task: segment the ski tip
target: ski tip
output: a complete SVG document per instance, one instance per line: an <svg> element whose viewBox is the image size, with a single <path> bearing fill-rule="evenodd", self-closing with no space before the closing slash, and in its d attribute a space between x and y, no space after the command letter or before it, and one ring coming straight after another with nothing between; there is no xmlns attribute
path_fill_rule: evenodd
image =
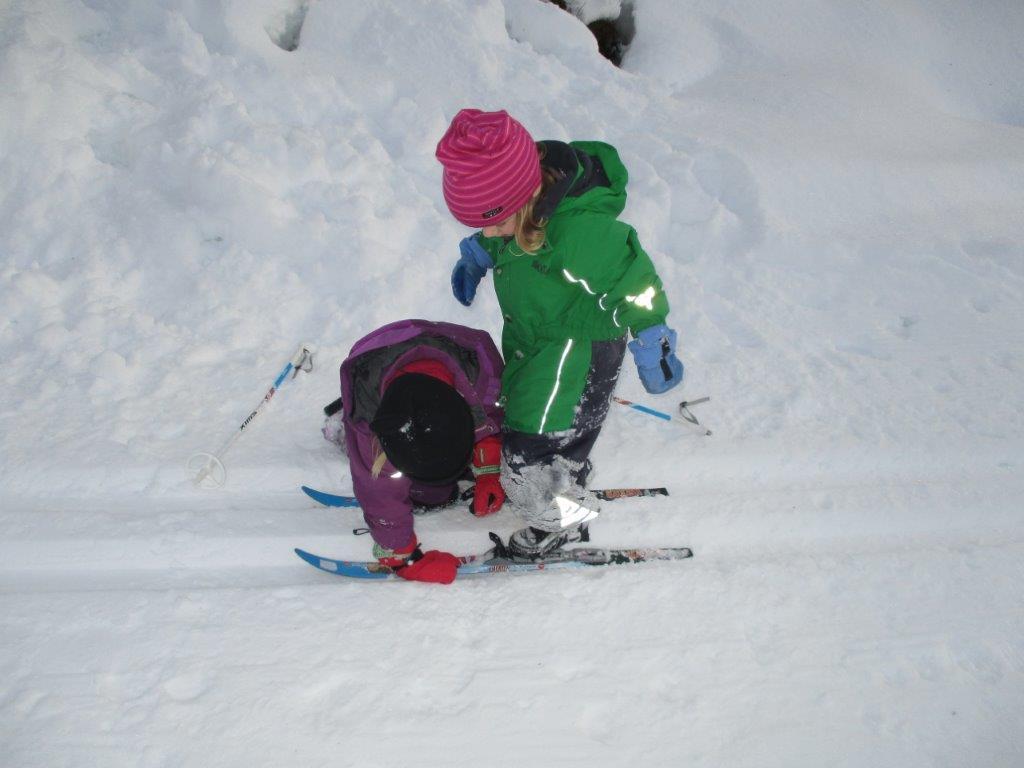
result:
<svg viewBox="0 0 1024 768"><path fill-rule="evenodd" d="M376 561L366 562L345 561L318 556L295 547L294 552L305 562L320 570L334 575L365 580L378 580L391 578L395 576L392 571L379 565Z"/></svg>
<svg viewBox="0 0 1024 768"><path fill-rule="evenodd" d="M359 506L358 500L354 497L329 494L304 485L300 488L306 495L321 505L333 507L345 507L354 508Z"/></svg>
<svg viewBox="0 0 1024 768"><path fill-rule="evenodd" d="M297 556L307 563L321 570L332 572L337 572L336 561L318 556L303 550L295 547L294 551Z"/></svg>
<svg viewBox="0 0 1024 768"><path fill-rule="evenodd" d="M299 548L295 548L294 551L297 556L307 563L320 570L332 573L339 573L343 564L339 561L328 558L324 558L305 551Z"/></svg>

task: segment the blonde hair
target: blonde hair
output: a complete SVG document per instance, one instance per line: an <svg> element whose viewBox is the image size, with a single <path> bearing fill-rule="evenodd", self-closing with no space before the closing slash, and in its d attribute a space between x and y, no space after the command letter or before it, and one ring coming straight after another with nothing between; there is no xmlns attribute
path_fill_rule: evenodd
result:
<svg viewBox="0 0 1024 768"><path fill-rule="evenodd" d="M371 468L371 478L378 479L383 469L384 465L388 460L378 439L375 435L372 441L371 448L374 458Z"/></svg>
<svg viewBox="0 0 1024 768"><path fill-rule="evenodd" d="M539 219L535 217L535 206L543 193L556 179L555 174L542 166L542 182L528 202L524 205L513 215L514 227L514 238L517 244L525 253L534 254L543 246L546 238L546 231L547 219ZM537 145L539 159L543 159L545 152L542 145Z"/></svg>
<svg viewBox="0 0 1024 768"><path fill-rule="evenodd" d="M526 253L533 254L537 252L545 242L546 236L545 228L547 221L543 220L538 221L534 216L534 207L540 195L543 184L526 204L519 209L513 216L514 224L514 238L517 245Z"/></svg>

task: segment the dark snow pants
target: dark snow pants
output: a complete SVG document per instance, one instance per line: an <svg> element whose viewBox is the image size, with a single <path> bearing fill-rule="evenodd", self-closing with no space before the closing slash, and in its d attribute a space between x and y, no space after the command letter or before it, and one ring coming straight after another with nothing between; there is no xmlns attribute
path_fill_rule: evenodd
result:
<svg viewBox="0 0 1024 768"><path fill-rule="evenodd" d="M589 456L599 435L610 406L610 398L615 387L626 349L626 341L625 337L616 340L592 342L592 358L586 384L572 425L568 430L536 434L508 430L503 434L501 482L510 504L528 525L544 530L556 531L561 529L561 521L552 504L554 496L565 493L577 496L585 488L592 466Z"/></svg>

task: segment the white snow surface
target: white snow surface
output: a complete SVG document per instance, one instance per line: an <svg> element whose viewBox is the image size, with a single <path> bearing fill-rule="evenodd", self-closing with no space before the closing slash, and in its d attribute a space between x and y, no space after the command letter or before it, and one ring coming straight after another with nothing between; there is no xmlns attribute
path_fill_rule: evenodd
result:
<svg viewBox="0 0 1024 768"><path fill-rule="evenodd" d="M594 2L591 15L629 14L636 33L620 70L604 60L582 22L538 0L153 0L6 0L0 7L0 745L3 766L536 766L1024 766L1024 6L1017 0L779 0ZM302 564L291 548L362 560L371 554L356 511L319 508L298 491L299 484L350 493L345 460L320 436L321 406L337 396L337 366L356 338L404 316L454 321L500 333L500 314L488 279L470 310L453 300L447 279L465 230L446 213L433 149L451 117L463 106L510 110L539 138L609 140L631 170L627 212L665 280L688 378L680 391L648 397L627 360L617 394L668 411L683 397L712 396L694 411L715 431L711 437L614 407L595 452L595 486L668 485L671 497L611 503L591 529L596 545L691 545L689 562L460 580L451 586L345 581ZM183 465L193 450L215 451L256 405L300 341L318 345L315 370L287 382L226 457L228 485L215 492L192 487ZM424 545L469 554L518 526L510 511L482 521L453 509L417 521Z"/></svg>

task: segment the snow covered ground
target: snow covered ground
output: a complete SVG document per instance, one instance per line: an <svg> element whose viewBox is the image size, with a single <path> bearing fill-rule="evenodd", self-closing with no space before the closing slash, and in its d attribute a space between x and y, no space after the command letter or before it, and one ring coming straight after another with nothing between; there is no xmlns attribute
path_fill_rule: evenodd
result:
<svg viewBox="0 0 1024 768"><path fill-rule="evenodd" d="M7 766L359 766L383 762L422 766L1024 766L1024 6L1019 1L639 0L623 4L636 30L621 70L600 57L589 31L570 15L536 0L159 0L10 0L0 4L0 672L0 764ZM624 409L613 410L596 453L596 486L667 484L671 498L615 503L591 529L598 545L692 545L694 560L621 569L458 581L453 587L345 582L303 565L291 548L362 559L370 554L355 512L315 507L297 486L349 491L346 466L319 434L320 406L337 396L337 365L356 338L385 322L412 315L500 330L496 301L488 285L469 311L450 298L448 276L463 230L445 211L433 145L461 106L509 109L539 138L601 138L617 145L631 174L627 213L666 280L688 378L681 393L647 397L629 365L617 393L667 411L682 397L713 396L698 412L715 432L707 439ZM259 400L300 340L319 345L316 370L289 382L227 458L228 485L218 492L194 489L183 469L192 450L215 450ZM455 509L419 521L428 546L470 553L517 526L509 513L481 522Z"/></svg>

